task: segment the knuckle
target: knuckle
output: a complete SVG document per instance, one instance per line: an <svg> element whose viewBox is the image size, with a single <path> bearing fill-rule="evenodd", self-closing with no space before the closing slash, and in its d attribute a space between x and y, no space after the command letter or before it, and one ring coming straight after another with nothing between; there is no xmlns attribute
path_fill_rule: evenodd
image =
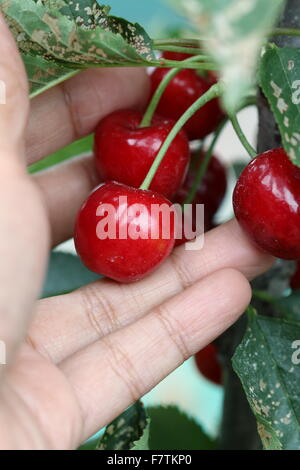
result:
<svg viewBox="0 0 300 470"><path fill-rule="evenodd" d="M74 99L74 95L71 90L69 84L69 80L61 84L62 95L64 101L65 107L69 115L72 128L73 136L73 140L78 140L81 136L81 131L80 116L78 112L78 108Z"/></svg>
<svg viewBox="0 0 300 470"><path fill-rule="evenodd" d="M102 340L104 344L107 349L107 355L110 367L118 378L128 391L130 398L131 402L137 401L144 393L145 389L142 378L137 372L135 368L133 363L130 358L130 354L114 340L113 342L108 336Z"/></svg>
<svg viewBox="0 0 300 470"><path fill-rule="evenodd" d="M94 188L98 183L99 185L99 179L97 175L95 167L93 163L93 158L92 160L90 156L89 157L85 157L79 160L79 170L87 184L88 189L90 190Z"/></svg>
<svg viewBox="0 0 300 470"><path fill-rule="evenodd" d="M175 274L179 281L182 290L184 290L188 287L193 284L193 280L191 275L187 269L185 264L181 262L181 257L177 255L176 249L171 255L169 258L171 265L172 268Z"/></svg>
<svg viewBox="0 0 300 470"><path fill-rule="evenodd" d="M183 362L189 358L191 354L185 339L182 333L183 329L182 325L173 317L172 318L168 310L165 306L159 306L155 312L158 319L167 336L177 350L180 356L180 362Z"/></svg>
<svg viewBox="0 0 300 470"><path fill-rule="evenodd" d="M83 304L84 312L90 324L97 334L100 339L105 335L120 327L117 313L114 307L109 300L107 296L105 296L101 287L96 283L82 289L81 293Z"/></svg>

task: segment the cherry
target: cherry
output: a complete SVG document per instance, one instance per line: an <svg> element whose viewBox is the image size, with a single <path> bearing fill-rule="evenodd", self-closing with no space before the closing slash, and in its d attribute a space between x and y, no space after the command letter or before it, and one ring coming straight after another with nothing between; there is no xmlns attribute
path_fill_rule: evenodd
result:
<svg viewBox="0 0 300 470"><path fill-rule="evenodd" d="M172 251L174 244L174 218L161 217L155 208L169 209L171 204L165 197L152 191L133 188L116 182L108 182L99 186L89 197L82 207L77 218L75 230L75 243L76 249L82 261L90 270L108 277L117 281L126 283L138 280L143 278L159 266Z"/></svg>
<svg viewBox="0 0 300 470"><path fill-rule="evenodd" d="M177 121L186 110L216 82L216 77L212 74L207 74L207 77L200 76L194 70L188 69L183 69L176 75L168 85L161 99L157 108L157 112L161 115ZM216 98L197 111L189 120L184 127L185 130L190 140L202 139L215 130L223 117L223 113L220 106L219 100ZM167 68L156 68L151 75L151 95L153 95L162 80L169 71Z"/></svg>
<svg viewBox="0 0 300 470"><path fill-rule="evenodd" d="M300 262L297 263L297 264L295 273L293 275L290 280L290 285L291 289L295 290L299 290L300 288Z"/></svg>
<svg viewBox="0 0 300 470"><path fill-rule="evenodd" d="M285 259L300 259L300 168L293 166L283 148L271 150L259 155L249 163L242 173L235 187L233 198L233 206L236 217L242 227L261 249L277 257Z"/></svg>
<svg viewBox="0 0 300 470"><path fill-rule="evenodd" d="M181 52L164 51L162 55L162 57L168 60L172 60L181 61L185 60L193 56L192 54L180 53Z"/></svg>
<svg viewBox="0 0 300 470"><path fill-rule="evenodd" d="M194 56L194 54L183 53L179 52L168 51L164 51L162 55L162 57L168 60L182 61L185 60ZM211 83L212 84L216 83L218 80L216 73L213 71L203 71L203 75L204 73L208 78Z"/></svg>
<svg viewBox="0 0 300 470"><path fill-rule="evenodd" d="M195 359L197 367L203 376L212 382L218 385L222 385L222 371L217 355L217 350L214 344L212 343L204 348L195 355Z"/></svg>
<svg viewBox="0 0 300 470"><path fill-rule="evenodd" d="M96 128L94 149L97 168L103 180L114 180L137 188L141 186L159 150L175 123L167 119L155 116L152 121L152 125L148 127L139 127L143 117L138 111L122 110L113 113L103 119ZM169 198L173 196L181 185L185 177L190 158L189 143L185 134L182 130L173 141L161 163L149 188Z"/></svg>
<svg viewBox="0 0 300 470"><path fill-rule="evenodd" d="M227 180L226 169L217 157L212 156L209 163L207 170L198 189L195 197L192 203L193 205L200 204L204 204L204 230L205 232L211 229L213 218L225 196L227 185ZM174 198L173 202L183 204L190 192L194 182L198 165L202 162L204 155L202 152L199 157L196 153L193 156L192 160L198 159L196 164L196 168L190 168L184 183ZM193 231L198 232L196 225L196 213L193 209L193 216L192 225ZM187 241L184 235L182 238L176 240L175 245L178 246Z"/></svg>

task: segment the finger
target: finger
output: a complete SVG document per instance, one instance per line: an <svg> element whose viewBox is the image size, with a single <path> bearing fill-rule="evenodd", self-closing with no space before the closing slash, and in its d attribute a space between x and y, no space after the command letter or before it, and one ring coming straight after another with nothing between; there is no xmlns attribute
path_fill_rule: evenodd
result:
<svg viewBox="0 0 300 470"><path fill-rule="evenodd" d="M14 40L7 27L0 12L0 34L1 38L0 45L0 152L1 164L5 161L7 165L11 161L24 155L24 133L29 109L28 94L28 88L26 74Z"/></svg>
<svg viewBox="0 0 300 470"><path fill-rule="evenodd" d="M47 223L44 217L44 208L40 202L36 188L26 175L24 161L24 133L29 105L27 95L27 81L23 65L12 37L0 14L0 78L3 84L2 88L5 92L5 104L0 104L0 218L1 222L0 239L0 257L1 261L0 270L0 339L5 342L8 356L23 336L33 302L38 295L44 273L46 261L46 253L48 249L48 238Z"/></svg>
<svg viewBox="0 0 300 470"><path fill-rule="evenodd" d="M63 362L60 366L74 390L84 417L83 438L87 437L109 422L128 406L146 393L189 357L217 337L233 323L244 310L250 301L251 293L249 284L239 272L227 269L215 273L184 291L135 323L96 342ZM109 397L109 406L103 407L107 397Z"/></svg>
<svg viewBox="0 0 300 470"><path fill-rule="evenodd" d="M52 245L54 246L72 237L74 232L75 219L79 209L91 190L99 184L100 180L94 164L94 160L92 156L82 156L70 160L33 176L33 180L37 183L43 194L51 229L51 237Z"/></svg>
<svg viewBox="0 0 300 470"><path fill-rule="evenodd" d="M43 300L39 302L36 315L29 334L30 341L35 348L55 362L59 362L79 349L116 330L137 320L159 304L178 294L198 280L202 279L221 269L228 268L233 268L238 270L250 280L269 268L273 259L257 250L249 241L240 228L236 221L232 221L206 234L205 239L204 249L198 252L187 252L183 247L176 249L171 256L160 269L144 280L133 284L123 285L107 280L102 280L82 288L70 294Z"/></svg>
<svg viewBox="0 0 300 470"><path fill-rule="evenodd" d="M27 160L29 164L34 162L49 154L62 148L73 141L93 132L99 120L109 113L122 108L140 107L147 100L149 84L145 70L130 68L116 68L112 69L96 69L84 71L67 81L33 99L26 139L27 155Z"/></svg>

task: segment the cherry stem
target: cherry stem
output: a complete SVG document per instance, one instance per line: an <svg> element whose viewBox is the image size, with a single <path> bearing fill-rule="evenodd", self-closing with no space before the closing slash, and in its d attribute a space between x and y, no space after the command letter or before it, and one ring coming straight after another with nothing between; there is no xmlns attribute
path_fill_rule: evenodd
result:
<svg viewBox="0 0 300 470"><path fill-rule="evenodd" d="M166 139L160 149L146 177L144 181L140 187L140 189L146 190L149 188L158 168L169 148L169 147L177 135L190 118L201 108L211 100L218 97L222 95L223 91L223 85L220 81L219 83L215 84L204 94L193 103L181 117L174 126L168 135Z"/></svg>
<svg viewBox="0 0 300 470"><path fill-rule="evenodd" d="M206 173L209 163L211 157L215 146L217 142L219 137L228 121L228 116L219 125L219 126L215 132L214 136L210 145L199 168L195 178L191 189L186 199L183 204L188 204L193 201ZM241 110L249 106L256 104L256 100L254 96L248 96L245 100L240 109ZM201 153L203 146L202 144L199 153Z"/></svg>
<svg viewBox="0 0 300 470"><path fill-rule="evenodd" d="M167 87L172 80L178 73L181 69L175 68L168 72L160 83L155 92L150 102L142 120L139 127L147 127L151 125L151 121L159 103L162 96ZM199 56L195 56L180 62L188 63L193 62L198 60Z"/></svg>
<svg viewBox="0 0 300 470"><path fill-rule="evenodd" d="M236 115L231 115L230 118L231 122L236 133L240 141L245 149L249 155L251 159L255 158L257 156L257 152L256 151L249 142L240 125Z"/></svg>
<svg viewBox="0 0 300 470"><path fill-rule="evenodd" d="M270 303L276 303L276 298L272 296L270 296L267 292L259 290L255 290L255 288L252 292L253 296L263 301Z"/></svg>
<svg viewBox="0 0 300 470"><path fill-rule="evenodd" d="M188 204L192 203L202 182L207 170L214 148L219 137L224 127L227 122L227 119L224 119L218 127L214 134L214 136L209 147L204 156L203 160L200 165L196 175L191 189L187 197L184 202L184 204ZM203 149L200 149L200 153L201 151Z"/></svg>

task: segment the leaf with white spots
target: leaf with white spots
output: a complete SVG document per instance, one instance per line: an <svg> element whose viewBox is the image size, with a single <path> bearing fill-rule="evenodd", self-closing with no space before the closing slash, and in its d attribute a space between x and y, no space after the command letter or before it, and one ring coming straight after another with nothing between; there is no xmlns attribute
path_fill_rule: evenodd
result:
<svg viewBox="0 0 300 470"><path fill-rule="evenodd" d="M283 8L284 0L173 0L174 4L179 6L198 29L200 34L207 39L204 44L221 68L221 76L228 85L224 97L225 108L230 112L235 111L241 103L243 97L253 83L260 51L266 36L276 21Z"/></svg>
<svg viewBox="0 0 300 470"><path fill-rule="evenodd" d="M75 1L51 0L0 0L0 10L3 14L17 42L20 51L28 59L26 65L31 61L33 69L37 69L39 61L43 60L49 63L50 76L54 73L63 79L66 73L64 69L68 67L74 70L94 66L130 66L149 65L154 57L151 40L145 31L140 25L131 23L123 19L109 15L109 7L99 5L96 0L79 0ZM43 64L43 70L47 69L47 63ZM41 87L44 87L44 78L43 74ZM29 78L35 73L30 70ZM35 81L35 90L39 82ZM61 72L58 67L62 67Z"/></svg>
<svg viewBox="0 0 300 470"><path fill-rule="evenodd" d="M105 432L98 442L97 450L147 450L149 449L148 445L150 420L143 405L139 400L133 405L131 406L107 426Z"/></svg>
<svg viewBox="0 0 300 470"><path fill-rule="evenodd" d="M247 330L242 342L237 349L233 358L233 366L241 381L248 400L257 420L259 432L265 449L300 450L300 396L299 392L300 376L300 323L276 318L271 318L258 315L252 308L249 313L249 321Z"/></svg>
<svg viewBox="0 0 300 470"><path fill-rule="evenodd" d="M263 91L268 100L274 115L280 131L284 148L295 165L300 166L300 77L299 73L300 65L300 50L292 48L279 48L274 45L267 48L261 60L260 71L260 80Z"/></svg>
<svg viewBox="0 0 300 470"><path fill-rule="evenodd" d="M41 57L37 56L28 55L23 54L22 56L23 60L27 73L30 86L30 97L34 97L42 93L52 87L70 78L78 72L78 71L59 65L54 62L47 61Z"/></svg>

